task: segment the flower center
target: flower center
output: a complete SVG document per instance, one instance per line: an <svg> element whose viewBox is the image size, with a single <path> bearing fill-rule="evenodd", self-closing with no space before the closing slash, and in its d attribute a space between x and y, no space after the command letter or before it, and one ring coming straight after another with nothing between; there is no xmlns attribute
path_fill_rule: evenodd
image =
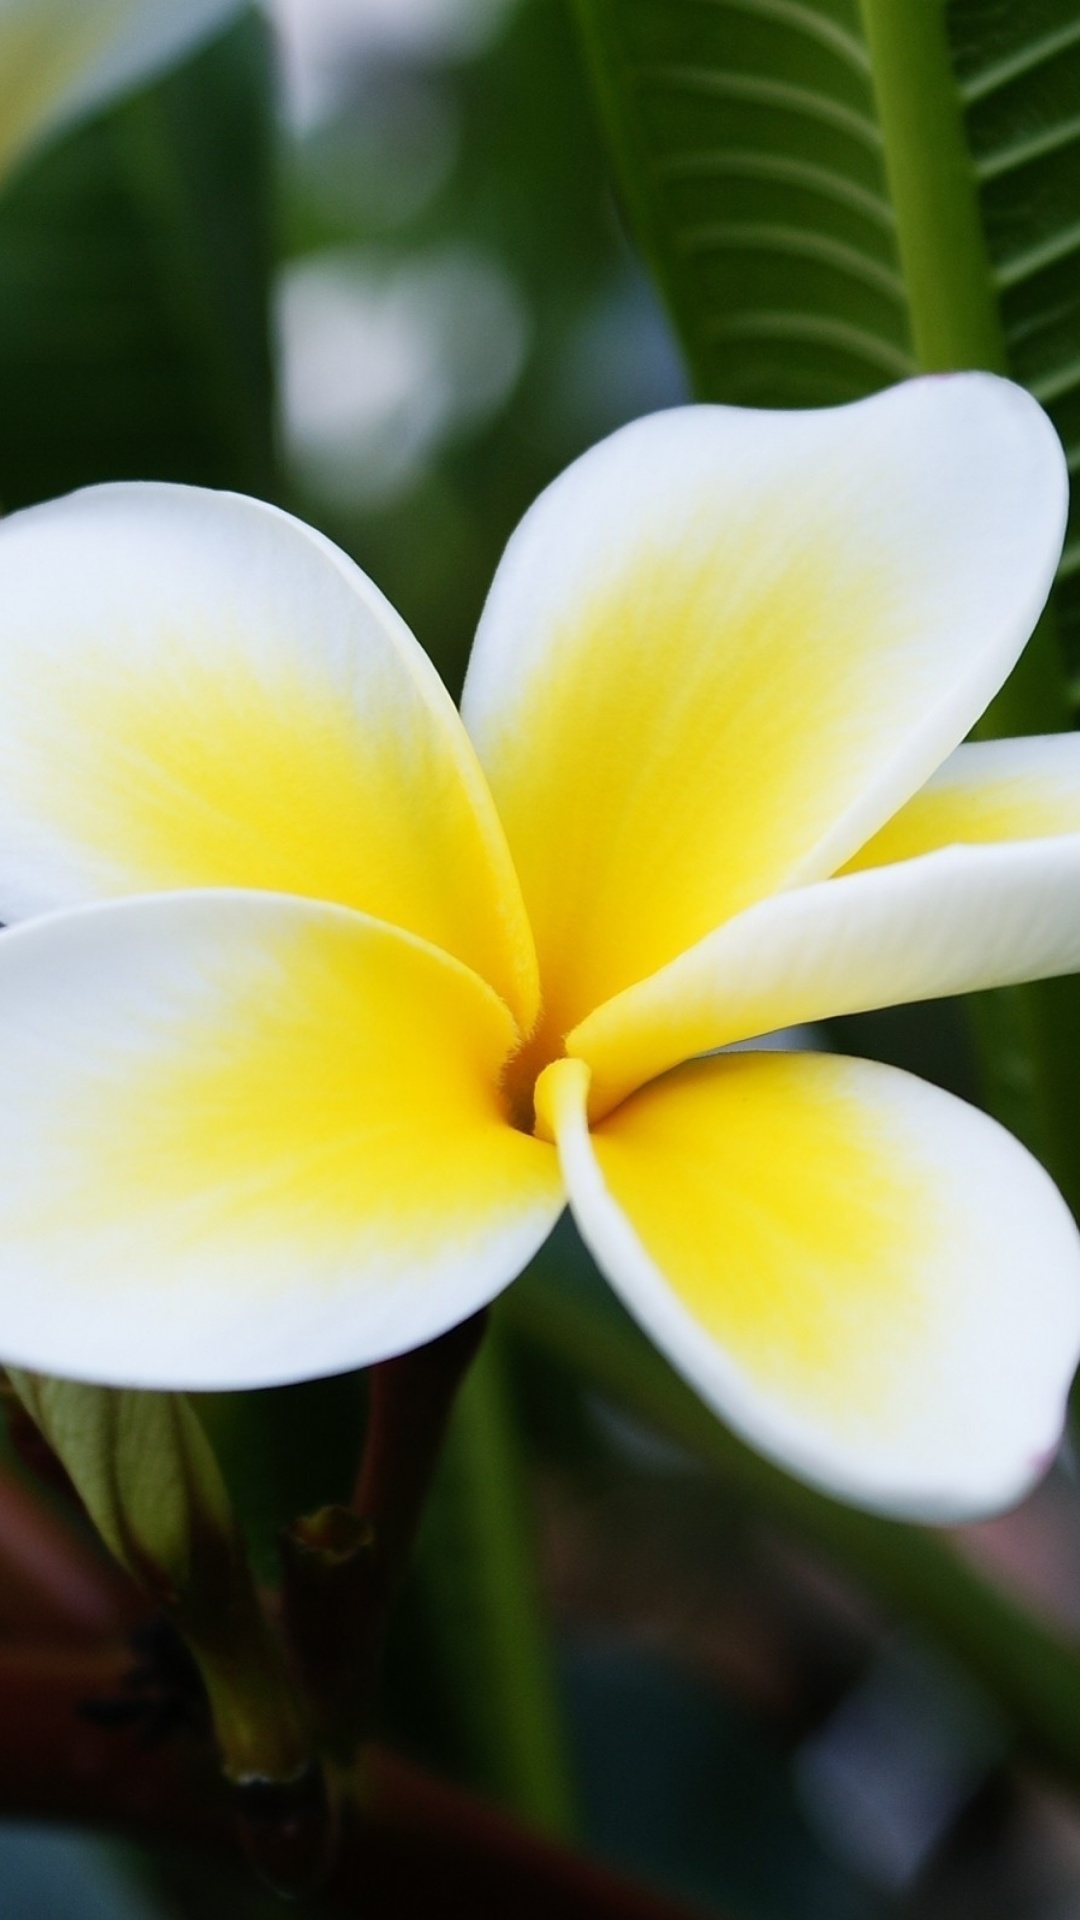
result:
<svg viewBox="0 0 1080 1920"><path fill-rule="evenodd" d="M564 1055L563 1036L546 1025L542 1014L539 1023L531 1036L509 1060L503 1072L501 1086L511 1125L530 1136L535 1129L535 1087L541 1073L554 1060Z"/></svg>

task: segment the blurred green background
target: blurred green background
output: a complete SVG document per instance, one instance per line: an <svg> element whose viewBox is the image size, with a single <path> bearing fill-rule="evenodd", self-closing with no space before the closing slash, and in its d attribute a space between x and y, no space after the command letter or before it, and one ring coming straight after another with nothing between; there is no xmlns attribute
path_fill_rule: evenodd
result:
<svg viewBox="0 0 1080 1920"><path fill-rule="evenodd" d="M96 479L154 476L246 490L283 502L346 546L401 610L455 692L501 546L529 501L578 452L626 419L699 393L769 405L841 400L927 361L917 252L870 120L868 71L850 51L879 9L744 0L568 6L567 0L280 0L269 17L253 13L175 72L27 162L0 201L0 499L5 511ZM730 1439L626 1323L567 1227L507 1298L462 1399L390 1648L380 1719L384 1738L554 1834L732 1920L1016 1920L1080 1917L1080 1508L1070 1454L1020 1513L945 1537L863 1518L799 1488ZM1080 12L1063 5L989 6L949 7L950 53L974 152L985 156L982 215L1000 330L990 348L1053 402L1067 437L1080 372L1072 158L1028 197L1042 223L1033 241L1009 195L1008 143L1065 115L1080 38ZM1045 1156L1060 1155L1077 1076L1067 1044L1071 1002L999 999L971 1022L951 1003L840 1022L816 1041L900 1063L971 1098L1014 1103L1022 1130L1059 1129ZM282 1522L348 1489L363 1427L364 1382L351 1378L201 1403L266 1579ZM256 1915L272 1909L241 1874L0 1824L0 1910L5 1918ZM704 165L714 113L736 101L735 166ZM1039 1106L1039 1050L1050 1033L1066 1089ZM636 88L644 70L682 77L682 107ZM1066 662L1075 655L1070 559L1058 614ZM1044 88L1012 107L993 62ZM1027 64L1013 17L1058 53ZM1023 711L1054 706L1045 673Z"/></svg>

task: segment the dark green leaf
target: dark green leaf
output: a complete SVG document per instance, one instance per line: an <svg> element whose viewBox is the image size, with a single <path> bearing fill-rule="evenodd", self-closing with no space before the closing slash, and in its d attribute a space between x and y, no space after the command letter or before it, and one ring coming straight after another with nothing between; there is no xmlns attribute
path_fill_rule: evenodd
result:
<svg viewBox="0 0 1080 1920"><path fill-rule="evenodd" d="M853 0L582 0L579 9L625 196L638 234L665 290L701 396L744 404L782 406L818 405L857 397L916 369L867 48Z"/></svg>
<svg viewBox="0 0 1080 1920"><path fill-rule="evenodd" d="M54 495L77 485L117 478L162 478L273 493L272 383L267 325L273 171L268 51L265 31L249 19L177 72L52 149L15 180L0 204L0 495L5 510Z"/></svg>
<svg viewBox="0 0 1080 1920"><path fill-rule="evenodd" d="M475 1780L532 1823L556 1835L569 1836L574 1826L564 1733L541 1594L526 1478L498 1339L490 1332L461 1390L422 1532L417 1572L446 1681L455 1697L452 1703Z"/></svg>
<svg viewBox="0 0 1080 1920"><path fill-rule="evenodd" d="M1008 369L1048 407L1062 436L1073 474L1080 463L1080 5L1074 0L950 0L947 23L967 142L975 169L985 242L996 290ZM1076 505L1059 575L1058 612L1073 657L1080 646L1080 527Z"/></svg>

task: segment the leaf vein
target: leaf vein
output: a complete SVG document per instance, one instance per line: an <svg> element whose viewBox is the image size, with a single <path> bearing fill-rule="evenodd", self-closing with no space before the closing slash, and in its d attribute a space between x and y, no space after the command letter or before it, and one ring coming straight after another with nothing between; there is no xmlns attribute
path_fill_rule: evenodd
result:
<svg viewBox="0 0 1080 1920"><path fill-rule="evenodd" d="M763 309L746 311L737 317L714 319L704 329L709 339L754 342L760 339L804 340L845 351L892 378L906 378L916 371L913 358L902 349L850 323L819 314Z"/></svg>
<svg viewBox="0 0 1080 1920"><path fill-rule="evenodd" d="M874 121L852 108L807 89L750 75L736 75L713 69L687 67L676 64L659 64L636 69L638 86L704 95L787 111L795 116L816 121L844 132L875 152L880 152L882 145L880 129Z"/></svg>
<svg viewBox="0 0 1080 1920"><path fill-rule="evenodd" d="M727 176L737 178L769 180L803 189L837 205L861 214L884 231L895 231L893 210L889 202L841 174L794 156L780 156L739 149L713 149L673 156L659 162L655 170L659 178L670 180Z"/></svg>
<svg viewBox="0 0 1080 1920"><path fill-rule="evenodd" d="M989 65L960 84L959 91L965 105L977 104L1017 80L1023 78L1058 55L1080 44L1080 19L1076 19L1057 29L1044 35L1006 57Z"/></svg>
<svg viewBox="0 0 1080 1920"><path fill-rule="evenodd" d="M787 26L827 47L863 76L869 76L871 71L868 51L864 42L837 22L819 14L799 0L693 0L697 4L704 4L717 10L738 11Z"/></svg>
<svg viewBox="0 0 1080 1920"><path fill-rule="evenodd" d="M1009 290L1047 267L1060 263L1080 250L1080 222L1038 244L997 264L995 268L995 280L1002 290Z"/></svg>
<svg viewBox="0 0 1080 1920"><path fill-rule="evenodd" d="M975 158L975 173L980 184L996 180L1063 149L1080 139L1080 115L1071 119L1048 126L996 152L988 152Z"/></svg>
<svg viewBox="0 0 1080 1920"><path fill-rule="evenodd" d="M1061 367L1028 381L1029 390L1041 404L1046 405L1061 398L1075 387L1080 386L1080 356Z"/></svg>
<svg viewBox="0 0 1080 1920"><path fill-rule="evenodd" d="M898 274L882 263L831 237L806 230L767 223L719 222L683 231L678 237L681 250L687 253L709 252L729 247L749 249L815 261L832 267L848 277L872 286L906 308L906 289Z"/></svg>

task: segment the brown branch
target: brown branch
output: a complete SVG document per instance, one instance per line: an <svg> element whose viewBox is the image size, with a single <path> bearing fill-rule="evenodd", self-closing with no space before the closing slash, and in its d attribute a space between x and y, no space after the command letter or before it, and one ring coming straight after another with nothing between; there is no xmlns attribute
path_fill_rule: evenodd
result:
<svg viewBox="0 0 1080 1920"><path fill-rule="evenodd" d="M514 1920L677 1920L691 1920L690 1909L546 1841L492 1807L383 1749L372 1755L370 1796L363 1821L343 1851L340 1875L331 1885L352 1896L367 1920L465 1920L465 1916L512 1916Z"/></svg>
<svg viewBox="0 0 1080 1920"><path fill-rule="evenodd" d="M196 1842L224 1845L230 1830L215 1756L209 1742L181 1737L150 1747L141 1725L103 1725L86 1717L86 1709L128 1699L134 1658L130 1647L121 1641L90 1651L35 1642L0 1644L0 1806L6 1815L77 1821L164 1836L175 1830L176 1810L182 1808L183 1831Z"/></svg>
<svg viewBox="0 0 1080 1920"><path fill-rule="evenodd" d="M305 1690L314 1705L326 1742L345 1760L367 1732L387 1621L393 1597L407 1565L456 1394L482 1339L487 1314L480 1313L431 1343L373 1368L364 1452L352 1507L327 1507L294 1523L282 1537L283 1617Z"/></svg>
<svg viewBox="0 0 1080 1920"><path fill-rule="evenodd" d="M374 1367L371 1377L371 1396L364 1452L353 1502L354 1511L371 1524L378 1536L379 1552L392 1577L402 1571L408 1559L458 1390L481 1344L487 1322L487 1312L480 1312L434 1341Z"/></svg>
<svg viewBox="0 0 1080 1920"><path fill-rule="evenodd" d="M557 1848L490 1807L378 1748L364 1761L362 1810L353 1810L344 1824L340 1859L326 1890L331 1909L362 1912L365 1920L474 1920L477 1915L512 1915L515 1920L691 1920L687 1909ZM229 1796L217 1773L210 1746L184 1736L149 1750L134 1727L104 1727L82 1718L84 1704L121 1695L129 1681L130 1653L122 1645L87 1651L11 1645L0 1648L0 1814L80 1823L146 1842L168 1840L205 1848L211 1857L235 1851Z"/></svg>
<svg viewBox="0 0 1080 1920"><path fill-rule="evenodd" d="M7 1468L0 1466L0 1636L20 1635L98 1642L112 1634L120 1635L145 1609L132 1583L84 1539L68 1521Z"/></svg>

